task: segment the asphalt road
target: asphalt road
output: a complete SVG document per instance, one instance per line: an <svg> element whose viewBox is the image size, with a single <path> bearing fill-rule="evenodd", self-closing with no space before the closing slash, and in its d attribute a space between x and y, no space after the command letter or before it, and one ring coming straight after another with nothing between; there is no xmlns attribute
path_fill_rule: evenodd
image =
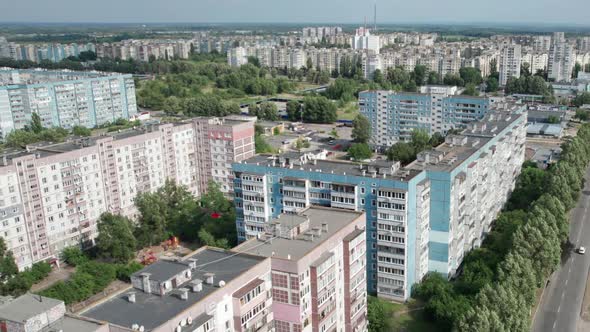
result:
<svg viewBox="0 0 590 332"><path fill-rule="evenodd" d="M546 289L532 325L532 332L547 332L551 331L568 332L576 332L581 313L582 305L590 264L590 251L585 255L581 255L574 251L564 254L567 258L562 261L560 269L555 272ZM589 248L590 242L590 169L586 172L586 184L576 207L571 213L570 240L575 248L582 246Z"/></svg>

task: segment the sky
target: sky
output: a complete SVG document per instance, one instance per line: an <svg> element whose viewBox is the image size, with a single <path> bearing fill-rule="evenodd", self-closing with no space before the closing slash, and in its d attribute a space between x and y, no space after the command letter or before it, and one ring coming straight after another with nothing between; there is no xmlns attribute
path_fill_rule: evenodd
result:
<svg viewBox="0 0 590 332"><path fill-rule="evenodd" d="M278 23L361 23L366 15L371 22L373 17L373 0L1 0L0 22L53 22L66 23L70 22L121 23L172 23L176 22L197 23ZM378 0L378 22L385 23L523 23L589 25L590 0L387 0Z"/></svg>

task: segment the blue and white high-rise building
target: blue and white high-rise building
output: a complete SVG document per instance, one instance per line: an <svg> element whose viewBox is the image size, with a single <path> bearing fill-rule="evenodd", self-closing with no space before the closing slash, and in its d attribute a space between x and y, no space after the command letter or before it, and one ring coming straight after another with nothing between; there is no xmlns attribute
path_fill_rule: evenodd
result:
<svg viewBox="0 0 590 332"><path fill-rule="evenodd" d="M78 125L90 128L109 122L113 122L119 118L128 119L137 113L137 109L134 80L131 75L114 73L58 71L0 69L0 138L5 137L11 130L23 128L30 123L33 112L40 116L44 127L62 127L68 129Z"/></svg>
<svg viewBox="0 0 590 332"><path fill-rule="evenodd" d="M289 153L277 156L257 156L242 162L233 164L238 237L242 241L262 234L272 229L272 220L283 213L299 212L313 205L366 212L368 290L381 297L402 302L409 298L412 286L421 280L428 271L436 271L451 277L468 251L480 245L495 217L499 213L514 185L524 159L526 130L526 112L524 106L505 105L500 108L492 108L482 121L470 123L461 135L448 136L445 142L433 150L421 153L415 162L402 168L398 162L379 161L363 164L318 159L312 154Z"/></svg>
<svg viewBox="0 0 590 332"><path fill-rule="evenodd" d="M449 130L483 118L496 103L505 100L501 97L472 97L457 94L459 90L455 87L445 86L426 86L421 88L421 93L415 93L388 91L364 91L359 94L359 103L360 113L368 119L371 125L371 145L385 149L399 141L409 140L413 130L419 129L424 130L431 135L436 132L445 133Z"/></svg>

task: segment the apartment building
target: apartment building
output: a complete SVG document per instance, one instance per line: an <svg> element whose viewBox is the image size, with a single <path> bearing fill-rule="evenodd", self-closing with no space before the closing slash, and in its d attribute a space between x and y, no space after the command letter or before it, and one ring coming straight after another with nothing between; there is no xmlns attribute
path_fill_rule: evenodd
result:
<svg viewBox="0 0 590 332"><path fill-rule="evenodd" d="M137 113L134 81L131 75L126 75L110 73L60 71L0 69L0 137L4 137L14 129L21 129L30 124L32 114L37 113L45 127L61 127L69 129L76 125L80 125L91 128L121 118L128 119Z"/></svg>
<svg viewBox="0 0 590 332"><path fill-rule="evenodd" d="M565 37L563 32L555 32L552 38L551 47L549 51L547 71L548 69L548 78L556 82L570 82L572 79L572 74L576 59L576 55L573 46L569 44Z"/></svg>
<svg viewBox="0 0 590 332"><path fill-rule="evenodd" d="M400 141L410 140L413 129L425 130L430 135L436 132L445 133L449 130L481 118L487 113L493 105L504 99L497 97L475 97L459 95L459 91L456 87L436 86L427 86L422 89L421 93L413 93L389 91L364 91L359 94L359 105L360 113L366 117L371 124L371 145L380 148L386 148Z"/></svg>
<svg viewBox="0 0 590 332"><path fill-rule="evenodd" d="M380 37L376 35L371 35L370 30L365 27L362 27L357 29L354 37L352 38L351 43L352 49L357 50L367 50L373 52L371 53L379 54L381 45L380 44Z"/></svg>
<svg viewBox="0 0 590 332"><path fill-rule="evenodd" d="M518 78L520 77L521 65L521 55L522 49L521 45L514 44L510 44L504 46L501 51L499 65L499 82L501 86L505 86L509 78L513 77Z"/></svg>
<svg viewBox="0 0 590 332"><path fill-rule="evenodd" d="M283 213L298 213L312 206L320 206L366 212L367 269L368 291L381 297L397 301L406 301L414 284L420 281L428 271L437 271L449 276L453 275L467 252L478 245L487 234L491 222L500 210L513 186L524 160L524 148L526 112L523 106L513 105L493 108L481 121L471 122L461 136L448 138L447 142L429 154L421 155L419 161L406 167L394 162L378 161L360 165L346 162L319 160L309 154L285 154L271 157L257 156L233 165L235 176L235 199L238 235L241 242L272 230L274 218ZM464 210L469 199L470 207L476 206L476 212L468 216ZM467 188L480 198L472 203ZM492 193L488 188L499 188L499 194Z"/></svg>
<svg viewBox="0 0 590 332"><path fill-rule="evenodd" d="M480 121L471 123L460 135L448 136L443 144L432 150L421 153L415 162L406 167L411 170L425 170L431 183L429 237L429 270L439 272L450 277L455 274L467 252L480 246L486 235L490 232L492 223L503 207L514 187L524 161L527 116L523 106L512 106L502 111L492 111Z"/></svg>
<svg viewBox="0 0 590 332"><path fill-rule="evenodd" d="M367 280L368 290L373 293L378 293L378 274L384 284L381 296L403 301L410 296L411 286L422 278L428 270L428 213L423 213L417 216L416 211L426 211L427 207L422 200L423 195L428 196L429 184L425 173L401 169L399 163L387 162L376 162L360 166L352 163L314 159L307 154L286 154L271 158L264 156L257 156L232 166L236 174L235 195L238 236L241 241L254 238L263 233L272 231L272 221L283 213L299 213L314 205L366 213ZM381 228L389 237L387 244L379 244L378 232ZM291 216L285 215L280 219L289 222ZM378 255L384 260L381 266L378 262Z"/></svg>
<svg viewBox="0 0 590 332"><path fill-rule="evenodd" d="M365 220L364 213L337 209L312 207L295 214L283 214L274 219L268 232L246 242L234 249L239 252L271 258L271 271L274 325L277 332L290 332L295 331L310 332L331 331L358 332L367 331L366 249Z"/></svg>
<svg viewBox="0 0 590 332"><path fill-rule="evenodd" d="M231 66L235 67L239 67L243 65L248 63L248 57L246 51L246 49L242 47L238 47L228 50L227 60L228 58L228 64Z"/></svg>
<svg viewBox="0 0 590 332"><path fill-rule="evenodd" d="M108 323L111 331L149 331L154 332L187 331L208 332L245 331L273 331L273 298L271 294L271 259L213 248L203 248L177 261L161 260L131 275L132 287L80 313L83 317Z"/></svg>
<svg viewBox="0 0 590 332"><path fill-rule="evenodd" d="M218 183L222 191L229 195L233 188L233 174L230 164L254 156L254 123L249 121L209 118L198 118L189 122L146 127L125 131L111 135L86 138L57 144L43 143L28 146L26 150L9 150L0 155L0 221L0 236L6 240L8 249L13 251L18 267L23 269L36 262L58 257L61 250L67 246L91 244L97 235L97 221L101 213L108 211L133 217L136 212L134 200L138 193L157 191L169 178L184 186L196 197L207 191L209 180Z"/></svg>

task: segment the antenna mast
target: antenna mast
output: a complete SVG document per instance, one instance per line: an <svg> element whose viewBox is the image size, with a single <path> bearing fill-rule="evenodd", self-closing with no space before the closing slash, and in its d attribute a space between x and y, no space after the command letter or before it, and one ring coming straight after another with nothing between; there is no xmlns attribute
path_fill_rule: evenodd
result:
<svg viewBox="0 0 590 332"><path fill-rule="evenodd" d="M377 0L375 0L374 5L374 33L378 32L377 31Z"/></svg>

